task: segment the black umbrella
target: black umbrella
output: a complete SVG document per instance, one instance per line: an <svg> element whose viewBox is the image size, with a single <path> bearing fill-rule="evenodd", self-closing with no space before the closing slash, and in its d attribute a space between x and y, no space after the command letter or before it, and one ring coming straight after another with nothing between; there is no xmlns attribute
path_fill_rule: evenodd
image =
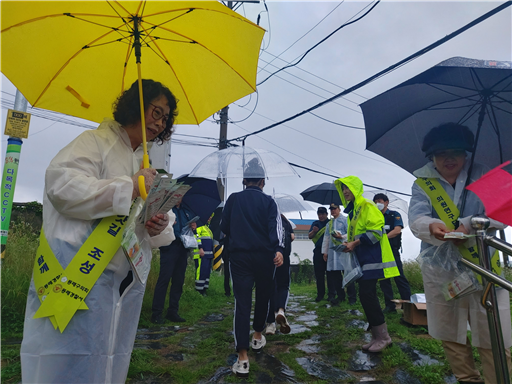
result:
<svg viewBox="0 0 512 384"><path fill-rule="evenodd" d="M320 204L327 205L331 203L335 203L341 206L342 204L340 196L333 182L327 182L315 185L314 185L301 192L300 194L305 200L318 203Z"/></svg>
<svg viewBox="0 0 512 384"><path fill-rule="evenodd" d="M367 149L384 157L411 173L428 162L421 149L424 136L430 129L443 123L452 122L468 126L475 135L475 152L471 160L494 168L512 156L512 63L456 57L444 61L407 81L361 104L366 127Z"/></svg>
<svg viewBox="0 0 512 384"><path fill-rule="evenodd" d="M177 180L192 187L187 191L183 197L182 202L186 207L196 215L199 216L198 225L199 226L205 225L212 214L219 205L221 201L218 190L216 181L204 178L188 177L188 175L182 175Z"/></svg>

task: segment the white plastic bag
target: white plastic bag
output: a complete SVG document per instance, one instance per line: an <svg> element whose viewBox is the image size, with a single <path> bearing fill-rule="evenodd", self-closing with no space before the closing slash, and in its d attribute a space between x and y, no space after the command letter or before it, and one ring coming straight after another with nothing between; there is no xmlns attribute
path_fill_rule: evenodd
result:
<svg viewBox="0 0 512 384"><path fill-rule="evenodd" d="M342 288L345 288L349 284L357 280L363 276L363 272L361 268L356 255L352 252L343 253L342 254L342 262L344 270L344 275L342 284Z"/></svg>
<svg viewBox="0 0 512 384"><path fill-rule="evenodd" d="M198 248L198 244L196 239L192 230L189 226L185 226L182 230L180 237L185 248L189 249L193 249Z"/></svg>

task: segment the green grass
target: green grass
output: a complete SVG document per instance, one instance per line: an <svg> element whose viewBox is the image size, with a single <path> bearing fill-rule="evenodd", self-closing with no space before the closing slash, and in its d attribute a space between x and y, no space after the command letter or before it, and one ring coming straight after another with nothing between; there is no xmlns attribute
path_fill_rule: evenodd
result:
<svg viewBox="0 0 512 384"><path fill-rule="evenodd" d="M128 383L136 379L172 381L178 383L196 383L212 376L218 368L227 366L227 357L234 353L234 340L232 334L233 297L225 298L223 287L223 276L217 272L212 272L208 296L204 297L195 292L193 269L190 264L186 276L183 295L180 302L180 313L188 321L183 325L195 327L193 332L177 332L159 342L166 345L164 355L154 350L134 349L128 374ZM296 358L308 355L295 347L298 343L314 335L321 335L321 354L334 360L333 366L346 370L350 358L363 342L364 330L345 327L348 321L361 318L351 315L347 311L354 308L345 303L331 308L313 302L316 292L315 284L311 280L311 266L304 263L291 286L291 292L296 296L305 296L309 298L300 304L308 311L317 311L319 325L311 327L311 331L292 335L274 335L269 346L275 345L274 356L295 371L295 378L298 382L317 383L328 383L309 375L297 362ZM2 297L2 366L1 375L2 383L18 383L22 377L19 356L19 345L9 345L6 341L13 339L21 339L26 300L37 244L38 236L28 224L20 223L12 227L9 235L6 256L2 263ZM381 354L382 364L369 374L388 383L397 369L403 369L426 384L443 382L450 371L440 342L429 337L425 327L407 327L400 323L401 314L389 315L386 319L394 344ZM151 305L159 268L158 252L155 252L144 298L139 326L143 328L150 328ZM415 367L408 356L398 346L403 342L440 361L440 366ZM413 293L423 292L421 273L417 264L413 261L404 263L404 269ZM202 319L210 313L224 313L224 320L209 325L200 323ZM256 369L259 363L251 361L251 372L247 382L257 382ZM184 358L180 361L171 360L167 355L183 354ZM239 382L232 375L224 377L224 382ZM507 279L512 280L512 270L506 270ZM378 289L379 298L384 305L382 292Z"/></svg>

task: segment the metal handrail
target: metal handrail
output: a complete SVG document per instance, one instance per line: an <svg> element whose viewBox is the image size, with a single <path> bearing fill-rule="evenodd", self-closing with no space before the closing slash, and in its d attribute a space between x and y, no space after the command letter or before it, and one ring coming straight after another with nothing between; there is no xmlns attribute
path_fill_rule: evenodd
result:
<svg viewBox="0 0 512 384"><path fill-rule="evenodd" d="M490 221L487 217L481 216L474 216L471 220L471 225L476 231L476 238L479 254L480 266L474 264L467 260L463 259L461 261L475 272L482 276L482 283L485 288L482 296L481 303L487 311L487 315L492 349L495 365L497 383L509 384L510 380L504 344L496 294L496 284L512 292L512 284L491 271L491 266L488 247L490 245L500 250L506 254L512 255L512 246L504 241L485 234L490 225Z"/></svg>

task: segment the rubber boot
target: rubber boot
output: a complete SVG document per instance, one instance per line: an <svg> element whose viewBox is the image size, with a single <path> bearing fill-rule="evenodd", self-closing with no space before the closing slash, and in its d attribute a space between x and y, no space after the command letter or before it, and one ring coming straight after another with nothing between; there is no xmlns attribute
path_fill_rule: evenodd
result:
<svg viewBox="0 0 512 384"><path fill-rule="evenodd" d="M376 333L376 327L372 327L370 330L372 335L371 341L369 343L362 346L362 350L366 351L375 343L377 338Z"/></svg>
<svg viewBox="0 0 512 384"><path fill-rule="evenodd" d="M370 352L380 352L386 348L386 347L392 343L392 341L388 333L386 323L382 323L384 324L372 328L372 332L374 328L375 331L376 340L368 350Z"/></svg>

